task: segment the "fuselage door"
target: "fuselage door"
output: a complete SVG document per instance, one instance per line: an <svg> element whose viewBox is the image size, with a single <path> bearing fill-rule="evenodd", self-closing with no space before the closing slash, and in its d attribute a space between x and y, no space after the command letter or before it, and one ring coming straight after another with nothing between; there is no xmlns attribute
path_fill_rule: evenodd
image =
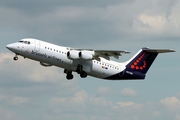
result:
<svg viewBox="0 0 180 120"><path fill-rule="evenodd" d="M40 50L40 41L38 40L34 40L34 50L37 52L41 51Z"/></svg>

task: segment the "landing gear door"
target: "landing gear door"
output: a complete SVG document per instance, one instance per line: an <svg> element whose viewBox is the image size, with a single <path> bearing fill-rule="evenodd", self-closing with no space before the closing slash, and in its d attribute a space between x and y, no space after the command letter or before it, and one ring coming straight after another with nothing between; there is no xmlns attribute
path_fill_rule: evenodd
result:
<svg viewBox="0 0 180 120"><path fill-rule="evenodd" d="M38 40L34 40L34 50L37 52L41 51L40 50L40 41Z"/></svg>

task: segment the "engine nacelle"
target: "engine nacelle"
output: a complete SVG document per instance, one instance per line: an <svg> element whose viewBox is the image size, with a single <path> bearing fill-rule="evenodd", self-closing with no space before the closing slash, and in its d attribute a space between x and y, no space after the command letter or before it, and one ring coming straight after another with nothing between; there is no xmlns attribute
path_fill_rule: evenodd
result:
<svg viewBox="0 0 180 120"><path fill-rule="evenodd" d="M80 59L79 55L80 51L74 50L70 50L72 51L68 51L67 54L68 59L74 60L79 59Z"/></svg>
<svg viewBox="0 0 180 120"><path fill-rule="evenodd" d="M80 59L87 60L92 60L93 58L93 57L92 53L86 51L83 51L79 52L79 55Z"/></svg>
<svg viewBox="0 0 180 120"><path fill-rule="evenodd" d="M49 67L53 65L47 64L49 63L40 62L41 65L45 67Z"/></svg>

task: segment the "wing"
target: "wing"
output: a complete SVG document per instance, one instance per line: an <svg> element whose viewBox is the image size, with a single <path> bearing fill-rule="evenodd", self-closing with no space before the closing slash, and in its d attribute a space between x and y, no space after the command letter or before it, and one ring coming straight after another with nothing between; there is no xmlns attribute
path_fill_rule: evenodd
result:
<svg viewBox="0 0 180 120"><path fill-rule="evenodd" d="M120 51L108 50L94 50L95 54L94 57L98 59L100 57L102 57L108 60L110 60L110 57L115 57L113 58L119 59L119 56L122 56L122 54L127 54L131 52L124 51Z"/></svg>
<svg viewBox="0 0 180 120"><path fill-rule="evenodd" d="M113 58L119 59L119 56L122 56L122 54L126 54L131 53L126 51L111 50L100 50L86 49L82 49L70 48L70 50L75 50L80 52L84 52L83 51L87 53L90 53L92 55L94 59L99 60L100 60L99 57L102 57L108 60L110 60L110 57L115 57Z"/></svg>

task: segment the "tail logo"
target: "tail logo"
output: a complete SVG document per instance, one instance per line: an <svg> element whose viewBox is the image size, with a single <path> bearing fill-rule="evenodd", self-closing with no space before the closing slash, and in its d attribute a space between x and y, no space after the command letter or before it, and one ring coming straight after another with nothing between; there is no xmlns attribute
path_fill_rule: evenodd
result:
<svg viewBox="0 0 180 120"><path fill-rule="evenodd" d="M143 53L139 58L138 57L136 61L134 61L134 62L131 66L132 69L141 70L145 69L146 67L146 61L144 59L143 64L144 65L139 65L140 62L142 62L142 60L145 55L145 53Z"/></svg>

